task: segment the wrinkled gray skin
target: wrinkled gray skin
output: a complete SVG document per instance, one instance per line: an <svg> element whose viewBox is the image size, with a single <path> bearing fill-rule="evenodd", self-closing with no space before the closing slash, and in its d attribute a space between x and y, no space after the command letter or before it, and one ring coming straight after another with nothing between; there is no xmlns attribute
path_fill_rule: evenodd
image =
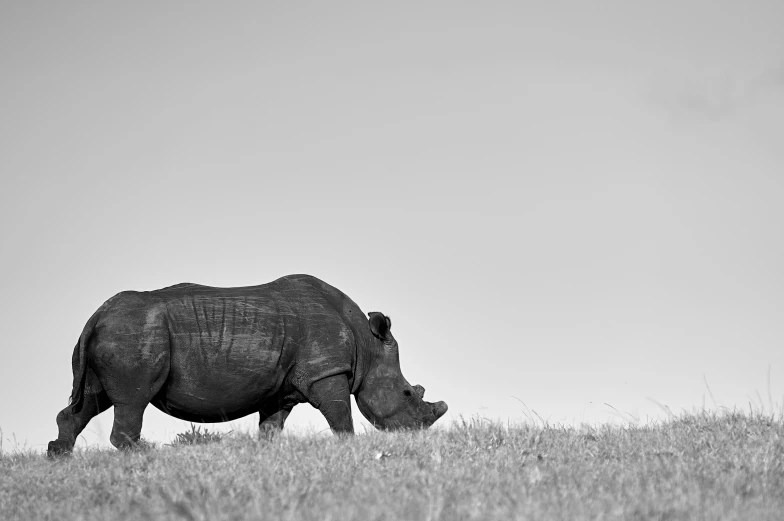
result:
<svg viewBox="0 0 784 521"><path fill-rule="evenodd" d="M71 453L77 436L94 416L114 405L114 423L109 441L118 448L132 447L140 438L143 412L149 403L168 414L187 421L206 422L229 421L258 411L261 431L270 434L280 430L295 404L307 402L320 410L335 433L354 433L349 394L354 394L360 412L379 429L424 428L431 425L448 410L444 402L431 403L423 400L424 388L410 385L400 371L398 345L390 331L391 319L373 311L366 317L355 303L342 292L310 275L291 275L261 286L234 288L215 288L187 283L149 292L122 292L105 302L87 323L74 350L72 362L74 378L70 404L57 415L58 439L49 443L48 455Z"/></svg>

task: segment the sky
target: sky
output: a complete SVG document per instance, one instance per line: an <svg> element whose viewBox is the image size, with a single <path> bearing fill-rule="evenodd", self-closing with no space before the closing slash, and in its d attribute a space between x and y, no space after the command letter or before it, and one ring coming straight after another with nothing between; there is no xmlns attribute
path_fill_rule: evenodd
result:
<svg viewBox="0 0 784 521"><path fill-rule="evenodd" d="M782 413L784 405L784 39L784 3L776 1L546 2L145 2L119 3L10 1L0 5L0 326L5 333L0 368L0 429L4 447L42 450L57 434L55 418L71 392L71 352L86 321L103 302L122 290L151 290L184 281L223 287L261 284L292 273L313 274L347 293L366 312L380 310L391 317L405 377L427 389L426 399L446 401L451 409L437 426L475 417L507 423L546 422L557 425L644 423L687 411L728 408ZM165 443L190 426L148 407L142 436ZM325 432L326 420L304 403L288 418L288 432ZM77 446L108 446L112 410L92 420ZM257 416L208 428L222 430L256 428ZM371 428L354 408L356 431Z"/></svg>

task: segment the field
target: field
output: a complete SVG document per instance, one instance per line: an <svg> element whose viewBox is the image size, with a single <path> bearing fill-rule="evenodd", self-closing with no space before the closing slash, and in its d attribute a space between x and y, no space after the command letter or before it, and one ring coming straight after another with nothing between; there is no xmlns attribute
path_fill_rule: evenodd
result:
<svg viewBox="0 0 784 521"><path fill-rule="evenodd" d="M393 434L376 432L350 437L283 435L268 441L251 434L232 434L215 443L179 443L124 452L107 449L78 450L73 457L49 462L43 455L20 451L4 453L0 459L0 518L5 520L130 519L214 520L233 519L381 520L534 519L784 520L784 424L780 417L735 413L691 414L653 425L631 427L571 428L542 425L505 425L473 419L443 429ZM205 441L198 434L189 441Z"/></svg>

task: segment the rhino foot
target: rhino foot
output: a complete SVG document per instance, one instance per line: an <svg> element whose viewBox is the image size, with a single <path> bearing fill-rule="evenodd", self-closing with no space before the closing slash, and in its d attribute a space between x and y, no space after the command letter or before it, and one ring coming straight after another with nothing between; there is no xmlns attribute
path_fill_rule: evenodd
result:
<svg viewBox="0 0 784 521"><path fill-rule="evenodd" d="M71 456L73 451L73 445L66 441L60 440L55 440L48 443L47 456L52 459L63 457Z"/></svg>

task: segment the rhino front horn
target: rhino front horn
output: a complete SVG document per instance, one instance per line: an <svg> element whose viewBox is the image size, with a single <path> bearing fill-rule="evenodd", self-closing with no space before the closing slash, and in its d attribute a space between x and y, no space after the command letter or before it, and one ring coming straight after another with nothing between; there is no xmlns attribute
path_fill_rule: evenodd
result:
<svg viewBox="0 0 784 521"><path fill-rule="evenodd" d="M442 416L447 412L448 408L447 404L443 401L440 401L433 404L433 409L436 419L436 420Z"/></svg>

